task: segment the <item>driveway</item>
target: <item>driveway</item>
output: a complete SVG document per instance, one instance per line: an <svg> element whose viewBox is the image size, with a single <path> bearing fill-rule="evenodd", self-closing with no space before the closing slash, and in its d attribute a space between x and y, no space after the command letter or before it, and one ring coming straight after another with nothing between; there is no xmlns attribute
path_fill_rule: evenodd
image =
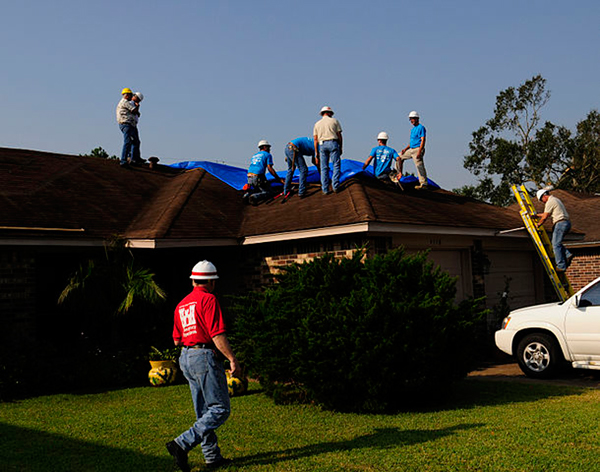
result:
<svg viewBox="0 0 600 472"><path fill-rule="evenodd" d="M468 378L490 380L509 381L534 384L544 383L553 385L572 386L595 388L600 388L600 371L587 370L583 369L567 369L556 378L547 380L532 379L526 376L521 370L516 363L511 363L507 364L496 364L487 366L476 370L468 374Z"/></svg>

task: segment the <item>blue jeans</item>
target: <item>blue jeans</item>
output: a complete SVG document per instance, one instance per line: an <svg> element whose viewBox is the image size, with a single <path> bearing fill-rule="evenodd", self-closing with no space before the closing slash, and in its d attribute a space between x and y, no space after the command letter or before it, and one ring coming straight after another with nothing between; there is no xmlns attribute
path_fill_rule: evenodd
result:
<svg viewBox="0 0 600 472"><path fill-rule="evenodd" d="M322 189L323 193L328 193L330 181L329 172L329 161L331 160L333 167L333 173L332 186L334 191L338 190L341 173L341 158L339 144L336 140L328 140L319 145L321 179Z"/></svg>
<svg viewBox="0 0 600 472"><path fill-rule="evenodd" d="M211 349L197 349L183 348L179 360L180 367L189 384L197 420L190 429L175 439L176 443L187 453L200 443L206 463L218 461L222 457L217 442L215 430L225 422L230 414L230 403L225 372L223 363Z"/></svg>
<svg viewBox="0 0 600 472"><path fill-rule="evenodd" d="M288 168L284 188L284 195L287 195L291 188L291 183L294 171L293 170L295 164L299 171L299 195L304 195L306 191L306 185L308 170L304 157L294 145L288 144L285 149L285 155L287 159Z"/></svg>
<svg viewBox="0 0 600 472"><path fill-rule="evenodd" d="M119 125L124 137L124 143L123 145L120 163L122 165L126 164L128 157L131 158L132 163L141 161L140 142L138 130L136 126L129 124L121 124Z"/></svg>
<svg viewBox="0 0 600 472"><path fill-rule="evenodd" d="M555 256L556 265L558 269L566 270L567 266L567 258L571 256L571 253L565 247L562 242L565 236L571 230L571 223L567 220L563 220L556 223L553 228L552 237L552 243Z"/></svg>

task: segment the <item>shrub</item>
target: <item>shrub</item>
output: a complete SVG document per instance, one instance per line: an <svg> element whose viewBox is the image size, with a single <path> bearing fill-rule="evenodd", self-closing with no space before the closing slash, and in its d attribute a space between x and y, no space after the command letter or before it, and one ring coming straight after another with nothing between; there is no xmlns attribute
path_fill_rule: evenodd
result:
<svg viewBox="0 0 600 472"><path fill-rule="evenodd" d="M352 258L335 259L331 254L301 265L293 264L287 267L277 276L278 282L261 293L254 292L236 299L233 308L236 318L233 340L240 357L252 374L258 377L268 393L280 401L291 391L333 410L371 412L395 410L425 392L446 390L451 382L464 376L470 369L473 358L473 338L482 324L483 314L478 308L481 300L468 300L457 305L454 301L456 280L427 261L427 253L406 255L402 248L364 261L364 251L357 251Z"/></svg>

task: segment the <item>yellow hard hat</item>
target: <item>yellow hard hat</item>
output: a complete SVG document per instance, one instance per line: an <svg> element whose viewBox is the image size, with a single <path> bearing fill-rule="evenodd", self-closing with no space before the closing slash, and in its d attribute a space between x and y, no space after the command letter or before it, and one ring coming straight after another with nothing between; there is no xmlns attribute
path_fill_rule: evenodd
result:
<svg viewBox="0 0 600 472"><path fill-rule="evenodd" d="M125 94L131 94L133 93L131 89L129 88L124 88L122 91L122 95Z"/></svg>

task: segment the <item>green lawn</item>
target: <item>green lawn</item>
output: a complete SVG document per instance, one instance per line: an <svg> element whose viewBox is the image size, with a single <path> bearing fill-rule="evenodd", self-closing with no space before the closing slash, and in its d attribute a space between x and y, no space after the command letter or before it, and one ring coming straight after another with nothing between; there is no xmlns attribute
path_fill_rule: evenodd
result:
<svg viewBox="0 0 600 472"><path fill-rule="evenodd" d="M598 421L600 417L600 390L542 385L468 380L461 383L448 404L434 411L409 411L394 415L363 415L330 413L311 406L276 406L253 385L249 395L234 398L232 418L218 431L223 454L234 459L236 464L225 470L259 471L600 471L600 440L598 436ZM140 388L95 394L46 396L0 405L0 471L41 472L91 471L108 472L131 471L177 471L163 445L193 423L191 402L186 384L163 388ZM202 454L198 448L189 455L194 470L203 470Z"/></svg>

